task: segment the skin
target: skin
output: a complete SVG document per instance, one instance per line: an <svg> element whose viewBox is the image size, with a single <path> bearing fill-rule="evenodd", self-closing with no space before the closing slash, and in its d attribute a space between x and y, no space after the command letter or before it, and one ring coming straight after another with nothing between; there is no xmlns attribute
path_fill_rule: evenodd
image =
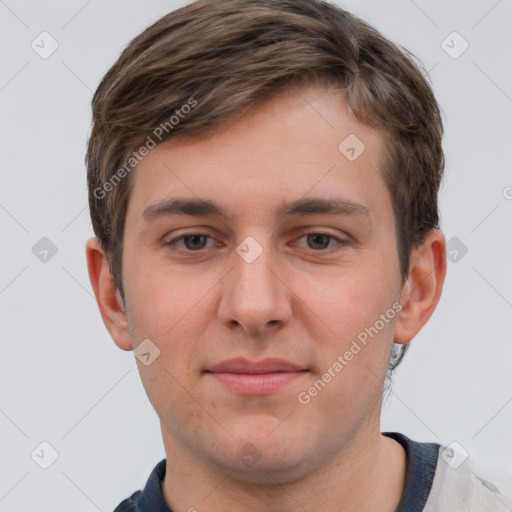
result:
<svg viewBox="0 0 512 512"><path fill-rule="evenodd" d="M126 303L125 310L107 265L104 252L96 237L88 241L86 249L90 277L104 323L118 347L130 351L149 338L161 353L148 367L137 361L145 390L159 416L168 464L163 485L164 497L174 512L193 510L224 511L395 511L404 488L406 457L401 444L380 434L380 414L383 386L393 342L408 343L429 319L439 300L446 272L445 237L439 230L430 231L421 247L413 251L408 279L401 281L391 198L380 173L384 147L380 133L357 121L340 92L318 85L299 90L289 89L250 109L238 121L225 125L208 138L172 139L154 148L134 172L134 186L127 211L122 274ZM255 360L278 356L309 370L273 394L248 397L227 389L202 371L210 364L240 356ZM396 302L403 308L306 406L298 402L297 395L308 388L349 349L358 334L374 324ZM163 215L145 219L142 212L151 205L177 196L216 200L230 218L222 219L217 216ZM283 201L310 198L343 198L367 207L369 214L314 213L309 215L277 216L276 209ZM355 161L349 161L337 147L350 134L356 134L367 148ZM249 264L235 250L248 235L256 239L263 252ZM249 467L236 456L246 443L252 443L261 458ZM190 235L170 246L172 238Z"/></svg>

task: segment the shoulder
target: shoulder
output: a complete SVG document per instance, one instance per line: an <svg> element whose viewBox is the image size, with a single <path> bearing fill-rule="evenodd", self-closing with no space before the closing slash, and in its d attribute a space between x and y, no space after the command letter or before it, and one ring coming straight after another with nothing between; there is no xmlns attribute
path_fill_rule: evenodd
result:
<svg viewBox="0 0 512 512"><path fill-rule="evenodd" d="M448 510L455 512L470 510L474 512L510 512L512 508L512 476L492 469L479 461L472 459L456 442L446 446L440 447L437 467L431 491L424 512L432 512L442 510Z"/></svg>
<svg viewBox="0 0 512 512"><path fill-rule="evenodd" d="M142 493L140 490L134 493L128 498L124 500L115 508L114 512L137 512L138 510L137 503Z"/></svg>
<svg viewBox="0 0 512 512"><path fill-rule="evenodd" d="M113 512L167 512L168 510L163 497L161 486L166 470L166 459L162 459L153 469L143 489L135 492L131 496L120 503Z"/></svg>

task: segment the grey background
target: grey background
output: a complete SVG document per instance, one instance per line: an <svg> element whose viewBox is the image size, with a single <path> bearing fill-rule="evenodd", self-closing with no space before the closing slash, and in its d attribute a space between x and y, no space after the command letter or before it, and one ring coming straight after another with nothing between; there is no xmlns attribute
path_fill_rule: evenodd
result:
<svg viewBox="0 0 512 512"><path fill-rule="evenodd" d="M1 248L0 289L1 341L0 374L0 511L110 511L124 498L143 486L153 466L165 456L157 418L142 388L133 355L117 349L101 321L88 279L83 246L92 233L87 206L84 153L90 126L90 98L102 77L134 35L182 2L129 0L49 1L0 0L0 163L1 177L0 202ZM445 118L446 179L441 194L442 227L458 258L449 264L446 286L436 313L415 340L398 375L382 421L382 430L398 430L417 440L461 444L473 457L512 473L512 390L511 367L512 271L512 177L510 159L512 128L512 0L451 1L399 0L385 1L343 1L344 6L420 57L429 72ZM42 47L40 32L47 31L60 46L45 60L30 46L33 41ZM33 450L48 462L52 451L39 444L46 440L58 453L58 459L47 469L40 468ZM463 42L451 32L457 31L470 45L457 59L444 51L460 52ZM41 261L48 243L40 238L47 237L56 248ZM44 48L48 50L52 41L45 39Z"/></svg>

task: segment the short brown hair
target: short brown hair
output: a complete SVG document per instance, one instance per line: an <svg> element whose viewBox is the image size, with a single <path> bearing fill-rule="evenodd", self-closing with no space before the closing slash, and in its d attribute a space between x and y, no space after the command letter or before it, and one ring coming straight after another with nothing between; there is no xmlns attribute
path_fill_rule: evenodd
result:
<svg viewBox="0 0 512 512"><path fill-rule="evenodd" d="M101 82L93 97L93 124L86 157L88 173L89 201L93 228L107 255L111 272L119 291L123 293L121 274L124 225L132 182L130 170L135 167L143 148L173 137L209 135L221 124L235 119L249 108L285 88L308 83L329 82L340 87L358 120L379 130L385 141L383 176L392 198L401 276L408 277L410 252L422 243L427 232L439 226L437 196L444 169L441 113L432 90L413 55L391 42L365 22L330 2L318 0L198 0L164 16L131 41ZM395 365L403 358L403 351Z"/></svg>

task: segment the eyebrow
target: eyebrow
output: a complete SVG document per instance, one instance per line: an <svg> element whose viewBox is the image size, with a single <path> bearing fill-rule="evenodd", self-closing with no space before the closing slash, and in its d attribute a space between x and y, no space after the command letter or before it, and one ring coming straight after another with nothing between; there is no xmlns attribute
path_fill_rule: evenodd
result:
<svg viewBox="0 0 512 512"><path fill-rule="evenodd" d="M365 206L347 199L337 198L324 198L314 197L312 198L304 198L289 202L282 203L275 211L276 217L297 216L302 216L318 214L338 214L352 216L372 217L371 210ZM148 222L157 218L176 215L205 216L212 215L225 220L233 220L237 217L228 215L218 203L207 199L181 197L164 200L148 205L144 210L142 216Z"/></svg>

